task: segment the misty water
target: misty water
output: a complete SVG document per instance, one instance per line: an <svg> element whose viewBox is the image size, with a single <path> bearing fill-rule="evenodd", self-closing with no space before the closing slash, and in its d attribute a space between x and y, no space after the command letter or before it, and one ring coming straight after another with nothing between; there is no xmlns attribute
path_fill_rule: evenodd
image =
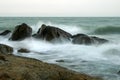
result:
<svg viewBox="0 0 120 80"><path fill-rule="evenodd" d="M45 62L56 64L70 69L78 72L101 77L105 79L106 80L120 80L120 75L118 74L117 74L120 70L120 24L120 18L0 18L0 32L5 31L3 30L9 29L13 31L16 25L18 25L24 22L25 23L32 27L33 31L33 34L37 32L37 31L41 26L43 24L49 25L53 26L58 27L72 34L73 35L79 33L83 33L92 36L97 36L109 40L109 43L107 43L100 45L85 45L73 44L69 42L65 41L62 43L57 42L53 43L48 42L37 39L32 38L28 38L22 41L10 41L8 40L11 34L6 36L0 36L0 43L5 44L6 44L13 47L14 49L14 53L15 55L29 57L41 60ZM21 48L25 48L31 51L30 53L18 53L17 50ZM65 62L56 62L56 60L62 60Z"/></svg>

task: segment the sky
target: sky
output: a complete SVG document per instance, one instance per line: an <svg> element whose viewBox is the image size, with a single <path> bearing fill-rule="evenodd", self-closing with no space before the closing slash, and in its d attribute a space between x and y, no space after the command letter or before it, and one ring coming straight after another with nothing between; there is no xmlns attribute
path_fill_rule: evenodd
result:
<svg viewBox="0 0 120 80"><path fill-rule="evenodd" d="M0 16L23 16L30 17L28 16L39 17L120 17L120 0L0 0Z"/></svg>

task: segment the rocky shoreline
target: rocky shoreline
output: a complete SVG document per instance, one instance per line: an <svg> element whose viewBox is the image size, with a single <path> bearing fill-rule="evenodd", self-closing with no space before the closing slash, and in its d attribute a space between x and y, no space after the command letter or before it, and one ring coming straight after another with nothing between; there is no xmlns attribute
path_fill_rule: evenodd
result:
<svg viewBox="0 0 120 80"><path fill-rule="evenodd" d="M0 44L0 80L102 80L101 78L95 77L90 76L85 74L74 72L76 71L69 70L65 68L58 66L58 65L46 63L39 60L34 59L30 58L22 57L13 55L14 48L13 50L13 48L9 46L4 44ZM102 44L108 42L108 40L104 39L94 36L89 36L84 34L80 34L72 35L69 33L61 29L51 26L46 26L44 23L41 27L36 34L32 35L32 28L27 25L28 24L23 23L23 24L16 26L14 31L9 39L9 40L16 41L20 41L25 39L29 37L32 37L38 39L44 40L50 42L58 41L61 42L64 40L67 41L69 41L74 44L83 44L87 45L96 44ZM30 51L23 48L19 50L18 51L18 52L22 52L29 53ZM0 34L2 36L4 36L10 33L11 31L6 30L6 31Z"/></svg>
<svg viewBox="0 0 120 80"><path fill-rule="evenodd" d="M101 78L89 76L89 75L78 73L71 70L69 70L66 68L64 68L54 64L50 64L43 62L42 61L31 58L22 57L13 55L12 52L11 47L6 45L1 44L0 47L0 80L102 80ZM6 54L4 53L1 52L6 52Z"/></svg>

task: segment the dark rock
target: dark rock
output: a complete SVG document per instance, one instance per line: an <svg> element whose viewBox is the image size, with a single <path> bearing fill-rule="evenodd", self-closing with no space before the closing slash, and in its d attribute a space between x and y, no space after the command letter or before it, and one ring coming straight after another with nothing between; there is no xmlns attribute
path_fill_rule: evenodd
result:
<svg viewBox="0 0 120 80"><path fill-rule="evenodd" d="M56 60L56 62L66 62L63 60Z"/></svg>
<svg viewBox="0 0 120 80"><path fill-rule="evenodd" d="M5 57L1 55L0 56L0 60L5 61L7 61Z"/></svg>
<svg viewBox="0 0 120 80"><path fill-rule="evenodd" d="M77 44L84 44L89 45L93 43L93 39L88 36L84 34L79 34L72 36L72 40L73 38L72 43Z"/></svg>
<svg viewBox="0 0 120 80"><path fill-rule="evenodd" d="M94 43L101 44L109 42L108 40L101 38L93 36L91 37L94 41Z"/></svg>
<svg viewBox="0 0 120 80"><path fill-rule="evenodd" d="M26 49L22 48L18 50L18 52L25 53L29 53L30 51Z"/></svg>
<svg viewBox="0 0 120 80"><path fill-rule="evenodd" d="M35 59L29 58L19 57L12 55L3 55L8 59L9 63L6 63L2 65L0 65L0 80L103 80L101 79L96 77L92 77L88 75L80 73L75 72L71 70L69 70L65 68L58 66L54 64L49 64Z"/></svg>
<svg viewBox="0 0 120 80"><path fill-rule="evenodd" d="M27 25L28 24L23 23L23 24L16 26L14 31L10 39L11 40L15 41L22 40L28 37L31 37L32 33L32 28Z"/></svg>
<svg viewBox="0 0 120 80"><path fill-rule="evenodd" d="M63 39L69 40L70 39L72 35L69 33L61 29L51 26L47 26L43 24L39 30L38 30L37 34L34 35L35 38L39 38L44 40L49 41L60 38Z"/></svg>
<svg viewBox="0 0 120 80"><path fill-rule="evenodd" d="M12 31L8 30L3 31L1 34L0 32L0 36L4 36L10 33Z"/></svg>
<svg viewBox="0 0 120 80"><path fill-rule="evenodd" d="M88 45L93 44L102 44L110 41L107 40L102 38L101 38L93 36L89 36L84 34L79 34L72 36L72 40L73 38L72 43L77 44L84 44Z"/></svg>
<svg viewBox="0 0 120 80"><path fill-rule="evenodd" d="M7 45L1 44L0 45L0 53L5 54L12 54L13 52L13 48Z"/></svg>

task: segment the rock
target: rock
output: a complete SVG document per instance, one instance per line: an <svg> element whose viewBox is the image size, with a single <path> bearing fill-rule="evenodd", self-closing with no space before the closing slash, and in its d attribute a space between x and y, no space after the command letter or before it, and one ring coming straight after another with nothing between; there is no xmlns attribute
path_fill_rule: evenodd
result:
<svg viewBox="0 0 120 80"><path fill-rule="evenodd" d="M14 32L13 32L11 37L10 40L17 41L22 40L28 37L31 37L32 33L32 28L27 25L28 24L23 23L23 24L16 26Z"/></svg>
<svg viewBox="0 0 120 80"><path fill-rule="evenodd" d="M29 53L30 51L26 49L22 48L18 50L18 52L25 53Z"/></svg>
<svg viewBox="0 0 120 80"><path fill-rule="evenodd" d="M0 56L0 61L7 61L5 57L1 55Z"/></svg>
<svg viewBox="0 0 120 80"><path fill-rule="evenodd" d="M54 64L49 64L35 59L29 58L19 57L12 55L5 55L4 55L6 59L7 57L8 62L0 65L0 80L102 80L102 79L95 77L90 76L85 74L78 73L67 69Z"/></svg>
<svg viewBox="0 0 120 80"><path fill-rule="evenodd" d="M4 44L0 44L0 53L3 54L12 54L13 52L13 48L9 46Z"/></svg>
<svg viewBox="0 0 120 80"><path fill-rule="evenodd" d="M72 40L73 38L72 43L77 44L84 44L88 45L95 44L102 44L110 41L107 40L102 38L101 38L93 36L89 36L84 34L79 34L72 36Z"/></svg>
<svg viewBox="0 0 120 80"><path fill-rule="evenodd" d="M108 40L101 38L94 36L90 37L94 40L94 43L101 44L109 42Z"/></svg>
<svg viewBox="0 0 120 80"><path fill-rule="evenodd" d="M4 36L10 33L12 31L8 30L3 31L1 34L0 32L0 36Z"/></svg>
<svg viewBox="0 0 120 80"><path fill-rule="evenodd" d="M56 62L66 62L63 60L56 60Z"/></svg>
<svg viewBox="0 0 120 80"><path fill-rule="evenodd" d="M61 29L51 26L47 26L43 24L39 30L38 30L37 34L34 35L35 38L39 38L47 41L51 41L55 39L60 39L58 38L63 39L70 40L70 39L72 35L69 33Z"/></svg>
<svg viewBox="0 0 120 80"><path fill-rule="evenodd" d="M84 34L79 34L72 36L72 40L73 38L72 43L77 44L84 44L89 45L93 43L93 39L88 36Z"/></svg>

